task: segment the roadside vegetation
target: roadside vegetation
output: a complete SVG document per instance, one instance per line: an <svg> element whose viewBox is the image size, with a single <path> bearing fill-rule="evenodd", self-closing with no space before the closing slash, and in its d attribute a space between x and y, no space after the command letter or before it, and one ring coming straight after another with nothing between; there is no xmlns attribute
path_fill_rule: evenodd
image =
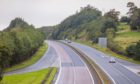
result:
<svg viewBox="0 0 140 84"><path fill-rule="evenodd" d="M31 58L42 44L43 44L45 37L45 35L40 31L36 29L35 29L33 25L30 25L22 19L20 18L15 18L15 19L11 21L10 25L4 30L0 32L0 79L2 79L2 74L4 70L5 69L20 63L26 60Z"/></svg>
<svg viewBox="0 0 140 84"><path fill-rule="evenodd" d="M75 14L70 16L60 23L59 25L55 26L55 29L50 37L54 39L63 39L78 40L82 42L91 42L93 46L98 44L98 38L101 37L107 37L108 41L108 51L115 54L115 57L117 54L117 57L125 59L131 61L135 62L140 61L140 23L140 8L139 8L132 2L128 2L126 5L126 7L130 10L127 12L127 16L123 16L120 18L119 19L120 12L115 10L116 9L111 9L111 10L103 14L102 13L101 11L96 8L89 5L85 7L82 7L80 11L76 12ZM133 61L136 60L138 61Z"/></svg>
<svg viewBox="0 0 140 84"><path fill-rule="evenodd" d="M1 80L0 84L42 84L42 82L44 79L49 79L47 80L46 80L44 84L51 84L52 83L57 70L57 68L53 67L54 68L49 68L37 71L24 73L22 74L8 75L4 76L2 82ZM46 78L46 74L47 75L50 74L47 78Z"/></svg>
<svg viewBox="0 0 140 84"><path fill-rule="evenodd" d="M92 44L92 42L90 41L82 41L82 42L79 40L74 40L77 42L82 44L87 45L96 49L110 56L111 56L124 60L137 64L140 64L140 61L138 61L126 56L118 54L114 52L108 48L105 48L101 47L97 44Z"/></svg>
<svg viewBox="0 0 140 84"><path fill-rule="evenodd" d="M16 65L5 69L5 72L7 72L19 69L29 66L35 63L43 56L46 51L48 47L46 43L45 43L41 46L40 47L32 57L27 60L24 61L18 64L16 64Z"/></svg>

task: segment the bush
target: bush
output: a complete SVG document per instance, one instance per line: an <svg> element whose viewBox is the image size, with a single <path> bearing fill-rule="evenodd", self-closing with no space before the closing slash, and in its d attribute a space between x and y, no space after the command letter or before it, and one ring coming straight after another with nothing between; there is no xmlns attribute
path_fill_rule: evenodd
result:
<svg viewBox="0 0 140 84"><path fill-rule="evenodd" d="M130 45L130 46L126 48L127 56L129 57L133 57L135 61L136 60L140 60L140 40L139 43L138 41L136 45Z"/></svg>
<svg viewBox="0 0 140 84"><path fill-rule="evenodd" d="M118 44L113 41L109 41L108 43L108 47L113 51L119 54L124 55L125 55L125 52L123 48L118 45Z"/></svg>
<svg viewBox="0 0 140 84"><path fill-rule="evenodd" d="M133 57L135 54L135 45L131 45L126 48L126 52L128 57Z"/></svg>
<svg viewBox="0 0 140 84"><path fill-rule="evenodd" d="M140 41L138 42L137 42L135 50L135 55L134 59L136 60L140 60Z"/></svg>
<svg viewBox="0 0 140 84"><path fill-rule="evenodd" d="M40 45L42 45L43 42L45 38L45 35L41 32L36 29L32 26L28 24L24 21L21 19L17 18L17 19L11 21L10 26L6 29L4 31L0 32L0 79L1 77L1 71L4 69L21 62L27 59L28 59L36 52Z"/></svg>

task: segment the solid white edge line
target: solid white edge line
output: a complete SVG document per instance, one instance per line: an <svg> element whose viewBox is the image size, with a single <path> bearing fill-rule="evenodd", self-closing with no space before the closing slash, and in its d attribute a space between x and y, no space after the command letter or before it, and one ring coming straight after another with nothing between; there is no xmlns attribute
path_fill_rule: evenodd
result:
<svg viewBox="0 0 140 84"><path fill-rule="evenodd" d="M59 55L60 63L60 70L57 78L55 82L55 84L58 84L59 78L60 80L60 75L62 70L61 67L62 69L61 64L61 59ZM73 66L74 70L73 68L74 73L72 74L77 73L75 71L74 64L72 62ZM74 84L75 84L75 74L74 76Z"/></svg>
<svg viewBox="0 0 140 84"><path fill-rule="evenodd" d="M75 72L76 73L75 67L73 62L71 58L72 65L74 66L72 66L73 70L73 81L74 79L73 84L77 84L75 83L76 79L75 74L76 76ZM63 45L65 45L64 43ZM60 46L60 45L59 44L59 46ZM67 47L68 47L68 46L67 45ZM68 55L68 54L67 53L67 55Z"/></svg>
<svg viewBox="0 0 140 84"><path fill-rule="evenodd" d="M61 59L58 53L59 58L60 62L59 60L59 70L58 75L54 84L58 84L58 82L60 78L61 70L62 70L61 67ZM54 49L56 50L55 47Z"/></svg>
<svg viewBox="0 0 140 84"><path fill-rule="evenodd" d="M99 66L99 63L98 65L94 59L94 63L102 69L106 74L112 81L114 84L116 84L115 80L104 70L101 66ZM85 54L91 59L92 59L86 52Z"/></svg>
<svg viewBox="0 0 140 84"><path fill-rule="evenodd" d="M95 60L94 61L96 65L97 65L106 73L104 74L107 74L114 84L116 84L115 80L104 70L101 66L98 65L100 64L97 64ZM89 58L93 60L86 52L84 52ZM80 48L79 49L82 51Z"/></svg>
<svg viewBox="0 0 140 84"><path fill-rule="evenodd" d="M115 80L104 70L101 66L98 65L100 64L97 64L95 60L94 60L96 64L107 74L114 84L116 84ZM84 52L89 58L93 60L86 52ZM92 48L86 45L84 45L84 46L88 47L92 49ZM76 43L76 44L81 45L83 45L83 44ZM103 53L99 51L95 49L96 51L101 53ZM80 48L79 49L82 51ZM94 48L93 47L93 49L94 49Z"/></svg>
<svg viewBox="0 0 140 84"><path fill-rule="evenodd" d="M61 60L59 55L60 64L59 62L59 69L58 76L55 82L55 84L58 84L59 78L60 80L61 68Z"/></svg>
<svg viewBox="0 0 140 84"><path fill-rule="evenodd" d="M138 75L138 74L134 72L129 69L128 70L129 66L125 66L125 65L119 62L117 62L118 64L126 69L131 72L135 74L135 75L140 76L140 75Z"/></svg>
<svg viewBox="0 0 140 84"><path fill-rule="evenodd" d="M116 62L121 66L122 66L126 69L135 74L135 75L140 76L140 75L138 75L138 74L134 72L129 69L128 70L129 66L125 66L125 65L119 62Z"/></svg>

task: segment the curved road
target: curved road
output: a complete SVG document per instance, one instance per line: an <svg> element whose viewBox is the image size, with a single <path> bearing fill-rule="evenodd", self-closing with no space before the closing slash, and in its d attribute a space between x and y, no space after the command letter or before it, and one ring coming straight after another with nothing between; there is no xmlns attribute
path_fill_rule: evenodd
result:
<svg viewBox="0 0 140 84"><path fill-rule="evenodd" d="M139 76L131 71L124 66L140 66L136 64L135 64L125 61L121 60L116 58L116 61L118 62L114 63L109 63L110 56L107 55L93 48L89 47L85 45L80 44L72 42L73 43L69 44L79 49L87 55L101 67L110 77L114 82L116 84L140 84L140 76Z"/></svg>
<svg viewBox="0 0 140 84"><path fill-rule="evenodd" d="M50 44L49 40L47 43L48 43L48 49L45 53L41 59L40 59L34 64L25 68L16 70L9 72L5 73L5 75L17 74L24 73L28 72L35 71L46 68L53 66L54 62L58 59L57 53L56 52L52 46L49 46Z"/></svg>
<svg viewBox="0 0 140 84"><path fill-rule="evenodd" d="M59 67L58 79L57 77L56 82L56 84L94 84L94 81L86 65L82 60L72 49L65 45L54 41L48 41L48 51L46 51L46 52L42 58L34 64L28 67L21 69L5 73L6 75L17 74L28 72L39 70L45 68L52 67L50 66L55 66Z"/></svg>
<svg viewBox="0 0 140 84"><path fill-rule="evenodd" d="M94 82L90 73L86 65L81 59L72 49L65 45L57 42L51 42L51 44L50 45L55 48L55 49L58 54L58 56L60 56L61 63L60 66L60 73L58 77L58 81L57 79L56 84L94 84Z"/></svg>

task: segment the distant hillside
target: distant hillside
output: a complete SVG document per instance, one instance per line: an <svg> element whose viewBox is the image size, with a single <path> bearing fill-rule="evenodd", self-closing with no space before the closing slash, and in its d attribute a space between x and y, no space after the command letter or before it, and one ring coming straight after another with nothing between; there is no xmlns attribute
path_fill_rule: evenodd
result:
<svg viewBox="0 0 140 84"><path fill-rule="evenodd" d="M87 27L91 22L96 20L100 18L102 14L101 11L100 11L97 9L88 5L87 7L81 8L80 12L78 12L75 14L70 16L63 21L58 25L57 32L56 30L53 34L54 39L63 39L68 38L70 39L75 38L79 38L80 33L81 34L84 34L85 31L87 35L87 30L88 32L87 28L89 27ZM83 37L84 38L87 36Z"/></svg>
<svg viewBox="0 0 140 84"><path fill-rule="evenodd" d="M38 30L42 31L46 36L46 39L52 39L52 33L56 30L56 26L45 26L38 29Z"/></svg>
<svg viewBox="0 0 140 84"><path fill-rule="evenodd" d="M135 59L140 60L140 37L140 24L139 26L140 18L140 8L134 7L129 7L129 5L132 5L133 3L134 2L130 2L127 4L129 9L129 16L124 16L119 19L119 16L120 12L115 10L116 9L111 9L111 10L107 12L103 15L101 11L89 5L83 8L78 12L77 12L73 15L70 16L64 20L58 25L54 28L45 27L41 30L47 33L45 34L54 39L58 39L62 40L68 38L66 39L75 40L80 40L81 42L88 41L92 42L92 44L94 44L98 43L98 38L101 37L107 37L108 41L107 47L116 53L124 55L129 57L130 55ZM132 11L133 8L133 13Z"/></svg>
<svg viewBox="0 0 140 84"><path fill-rule="evenodd" d="M45 36L43 33L34 28L34 26L30 25L22 19L20 18L15 18L15 19L11 21L10 26L9 24L8 28L3 31L0 32L0 80L2 76L1 73L2 73L2 69L4 69L10 67L14 65L22 62L30 58L38 49L42 44L44 42Z"/></svg>
<svg viewBox="0 0 140 84"><path fill-rule="evenodd" d="M81 10L75 14L70 16L63 21L58 25L56 30L53 32L52 37L55 39L67 39L65 38L72 39L87 40L91 40L97 38L101 36L106 36L106 30L109 29L114 29L112 30L116 31L116 26L117 16L118 16L116 11L115 10L111 10L110 12L105 15L102 15L102 12L98 10L99 9L93 7L89 5L83 8L81 8Z"/></svg>

